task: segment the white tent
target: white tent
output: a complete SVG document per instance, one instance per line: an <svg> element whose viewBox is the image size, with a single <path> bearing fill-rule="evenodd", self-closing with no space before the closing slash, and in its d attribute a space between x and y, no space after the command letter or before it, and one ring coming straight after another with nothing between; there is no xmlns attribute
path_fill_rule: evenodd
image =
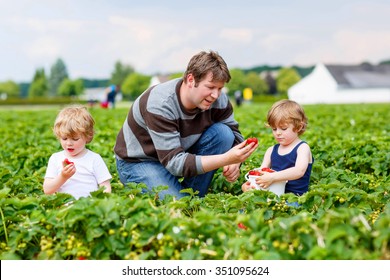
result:
<svg viewBox="0 0 390 280"><path fill-rule="evenodd" d="M288 91L288 98L302 104L313 104L326 103L330 104L341 103L377 103L390 102L390 65L379 65L375 66L368 64L363 64L355 66L335 65L325 65L319 62L315 67L311 73L293 86Z"/></svg>

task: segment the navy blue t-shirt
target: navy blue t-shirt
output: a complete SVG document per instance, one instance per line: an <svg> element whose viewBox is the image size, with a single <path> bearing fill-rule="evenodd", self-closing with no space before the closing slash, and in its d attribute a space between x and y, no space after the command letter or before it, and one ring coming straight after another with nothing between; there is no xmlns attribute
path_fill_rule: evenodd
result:
<svg viewBox="0 0 390 280"><path fill-rule="evenodd" d="M284 170L293 166L294 168L297 157L297 150L300 145L306 142L302 141L294 147L294 148L290 153L283 155L279 155L278 152L279 144L274 145L273 150L271 154L271 169L278 171ZM314 162L314 158L312 156L312 163L310 163L304 175L300 178L296 180L289 180L286 185L285 193L293 193L297 195L301 195L308 191L309 182L312 169L312 164Z"/></svg>

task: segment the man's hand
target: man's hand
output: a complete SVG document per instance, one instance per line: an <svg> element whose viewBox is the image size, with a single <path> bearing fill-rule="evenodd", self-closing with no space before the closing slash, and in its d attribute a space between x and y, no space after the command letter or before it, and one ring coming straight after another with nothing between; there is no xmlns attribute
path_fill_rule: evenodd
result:
<svg viewBox="0 0 390 280"><path fill-rule="evenodd" d="M223 167L223 174L229 182L233 182L238 179L239 173L239 165L243 162L255 151L259 144L252 143L247 145L245 141L233 147L228 151L223 154L213 155L205 155L201 156L202 166L204 172L208 172Z"/></svg>
<svg viewBox="0 0 390 280"><path fill-rule="evenodd" d="M225 177L227 181L231 183L236 181L239 177L240 173L240 164L231 164L233 165L224 166L223 169L223 176Z"/></svg>
<svg viewBox="0 0 390 280"><path fill-rule="evenodd" d="M243 142L237 145L232 148L226 153L228 157L230 162L235 163L240 163L244 162L247 158L249 158L251 154L255 151L258 146L258 143L253 142L249 144L245 144L248 142L246 141Z"/></svg>

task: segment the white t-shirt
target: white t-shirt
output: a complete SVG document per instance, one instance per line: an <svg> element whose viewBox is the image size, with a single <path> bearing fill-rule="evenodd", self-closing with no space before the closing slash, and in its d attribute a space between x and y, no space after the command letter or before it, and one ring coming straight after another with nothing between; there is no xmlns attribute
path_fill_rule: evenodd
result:
<svg viewBox="0 0 390 280"><path fill-rule="evenodd" d="M65 182L57 192L67 193L73 196L77 199L89 196L91 192L98 190L98 184L103 182L112 178L112 177L105 163L100 155L87 149L87 153L81 158L67 158L71 161L75 163L76 173ZM46 171L45 178L54 178L60 174L63 167L63 162L66 157L64 150L53 154L49 159L48 166Z"/></svg>

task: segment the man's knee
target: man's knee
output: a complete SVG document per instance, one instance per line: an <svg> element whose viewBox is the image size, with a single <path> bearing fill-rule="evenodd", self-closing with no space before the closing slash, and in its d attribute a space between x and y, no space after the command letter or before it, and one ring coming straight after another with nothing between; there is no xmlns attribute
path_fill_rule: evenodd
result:
<svg viewBox="0 0 390 280"><path fill-rule="evenodd" d="M217 141L222 144L223 143L225 143L227 148L231 148L234 142L235 137L233 132L230 127L224 124L220 123L216 123L211 127L213 134L213 138L216 142Z"/></svg>

